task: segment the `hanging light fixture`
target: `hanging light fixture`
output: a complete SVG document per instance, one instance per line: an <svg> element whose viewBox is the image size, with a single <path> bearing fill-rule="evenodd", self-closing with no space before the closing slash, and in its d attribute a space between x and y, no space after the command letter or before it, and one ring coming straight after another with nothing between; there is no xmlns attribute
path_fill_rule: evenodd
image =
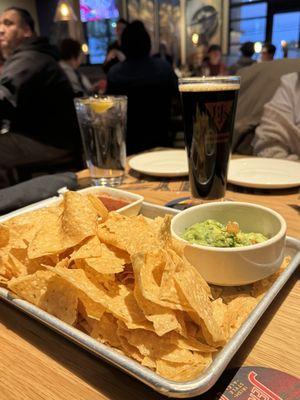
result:
<svg viewBox="0 0 300 400"><path fill-rule="evenodd" d="M85 43L83 43L81 47L83 53L86 55L89 53L89 48L87 44Z"/></svg>
<svg viewBox="0 0 300 400"><path fill-rule="evenodd" d="M59 0L57 6L54 19L55 22L64 21L77 21L77 17L71 5L68 0Z"/></svg>
<svg viewBox="0 0 300 400"><path fill-rule="evenodd" d="M195 45L198 45L199 41L199 35L197 33L193 33L192 36L191 41L192 39L192 43Z"/></svg>

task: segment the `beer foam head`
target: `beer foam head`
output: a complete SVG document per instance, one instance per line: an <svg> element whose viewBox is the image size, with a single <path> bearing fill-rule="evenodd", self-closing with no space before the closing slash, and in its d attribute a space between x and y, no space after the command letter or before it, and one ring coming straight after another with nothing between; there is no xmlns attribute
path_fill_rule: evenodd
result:
<svg viewBox="0 0 300 400"><path fill-rule="evenodd" d="M240 85L239 83L231 82L226 83L224 82L208 82L202 81L204 82L183 83L179 84L179 91L182 92L204 92L223 91L238 90L240 89Z"/></svg>

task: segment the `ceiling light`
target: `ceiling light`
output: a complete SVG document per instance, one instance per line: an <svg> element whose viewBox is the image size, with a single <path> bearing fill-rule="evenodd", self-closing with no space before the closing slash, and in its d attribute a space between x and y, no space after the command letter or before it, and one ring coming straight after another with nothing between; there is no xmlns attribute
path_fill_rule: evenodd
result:
<svg viewBox="0 0 300 400"><path fill-rule="evenodd" d="M84 54L88 54L89 50L88 45L85 43L83 43L81 47L82 51Z"/></svg>
<svg viewBox="0 0 300 400"><path fill-rule="evenodd" d="M54 20L55 22L62 21L77 21L77 17L71 5L68 1L69 0L59 0L56 10Z"/></svg>
<svg viewBox="0 0 300 400"><path fill-rule="evenodd" d="M192 43L195 45L197 45L199 40L199 35L196 33L195 32L192 36Z"/></svg>
<svg viewBox="0 0 300 400"><path fill-rule="evenodd" d="M262 47L262 43L260 42L255 42L254 47L255 54L256 53L261 53Z"/></svg>

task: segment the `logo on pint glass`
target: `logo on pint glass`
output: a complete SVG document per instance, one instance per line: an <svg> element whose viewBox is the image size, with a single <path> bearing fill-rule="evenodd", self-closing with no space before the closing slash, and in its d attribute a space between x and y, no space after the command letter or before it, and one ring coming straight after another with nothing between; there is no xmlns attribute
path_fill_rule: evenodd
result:
<svg viewBox="0 0 300 400"><path fill-rule="evenodd" d="M205 106L214 122L219 131L221 130L229 115L232 109L233 102L231 101L225 101L223 102L209 103L205 103Z"/></svg>

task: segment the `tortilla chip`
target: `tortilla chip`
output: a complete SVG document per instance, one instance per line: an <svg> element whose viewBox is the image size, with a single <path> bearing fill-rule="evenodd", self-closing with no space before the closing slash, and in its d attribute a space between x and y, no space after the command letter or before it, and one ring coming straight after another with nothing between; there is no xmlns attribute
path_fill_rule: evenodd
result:
<svg viewBox="0 0 300 400"><path fill-rule="evenodd" d="M171 275L169 271L175 272L175 266L172 259L166 251L162 249L148 251L147 253L139 253L132 256L132 264L136 283L139 287L141 293L144 298L158 305L176 310L183 310L185 309L180 302L176 288L173 279L169 279ZM161 297L166 296L169 291L172 293L167 297L174 301L166 301L161 299ZM163 275L169 275L164 278L164 288L161 287ZM164 272L168 268L168 273Z"/></svg>
<svg viewBox="0 0 300 400"><path fill-rule="evenodd" d="M215 319L222 330L223 336L224 336L227 341L229 337L229 329L230 329L229 325L228 316L228 311L227 313L228 306L223 302L221 298L215 300L211 303L212 305L214 319Z"/></svg>
<svg viewBox="0 0 300 400"><path fill-rule="evenodd" d="M10 271L12 276L15 277L23 276L27 275L28 271L27 272L27 267L14 256L13 254L9 253L5 262L6 265L8 270Z"/></svg>
<svg viewBox="0 0 300 400"><path fill-rule="evenodd" d="M90 335L95 325L99 320L92 318L90 318L87 314L86 309L83 303L78 298L78 306L77 310L78 312L76 324L75 326L82 330L86 333Z"/></svg>
<svg viewBox="0 0 300 400"><path fill-rule="evenodd" d="M130 344L126 338L122 334L122 330L119 329L119 326L117 332L120 341L121 343L121 348L124 352L125 354L141 363L143 361L143 357L144 358L136 347L131 345Z"/></svg>
<svg viewBox="0 0 300 400"><path fill-rule="evenodd" d="M145 356L141 362L142 365L149 368L154 370L155 368L156 370L156 364L155 360L151 359L151 358L146 356L146 358Z"/></svg>
<svg viewBox="0 0 300 400"><path fill-rule="evenodd" d="M39 307L72 326L75 322L77 317L77 296L75 291L64 280L59 278L53 273L49 271L37 271L35 274L13 279L9 282L8 287L21 298Z"/></svg>
<svg viewBox="0 0 300 400"><path fill-rule="evenodd" d="M92 194L88 194L86 195L88 199L89 200L96 211L99 217L101 217L102 222L103 222L107 219L108 215L108 210L100 199Z"/></svg>
<svg viewBox="0 0 300 400"><path fill-rule="evenodd" d="M7 277L1 276L1 269L0 271L0 286L7 287L9 280L9 279L5 278Z"/></svg>
<svg viewBox="0 0 300 400"><path fill-rule="evenodd" d="M59 206L55 206L36 210L36 211L27 212L11 219L5 222L5 225L9 228L10 232L10 246L14 248L27 248L27 244L31 242L37 232L44 223L45 222L44 217L50 214L56 215L61 213L61 210Z"/></svg>
<svg viewBox="0 0 300 400"><path fill-rule="evenodd" d="M96 322L91 333L92 337L99 340L104 343L108 343L112 346L115 347L119 347L121 346L121 342L117 333L118 326L116 318L112 316L112 315L108 313L104 313L99 322Z"/></svg>
<svg viewBox="0 0 300 400"><path fill-rule="evenodd" d="M225 338L220 327L214 318L211 302L205 289L199 280L197 275L198 273L191 268L186 268L179 271L174 274L174 278L180 292L185 300L191 306L192 311L188 312L192 319L199 325L200 325L204 336L207 343L213 346L223 345L225 342Z"/></svg>
<svg viewBox="0 0 300 400"><path fill-rule="evenodd" d="M71 325L74 325L77 319L78 296L74 288L70 285L64 280L56 276L48 282L48 283L46 292L41 296L39 300L37 305L41 308L65 322Z"/></svg>
<svg viewBox="0 0 300 400"><path fill-rule="evenodd" d="M0 225L0 285L5 286L19 297L28 301L100 341L113 347L170 380L184 381L196 378L212 362L212 354L232 336L251 312L261 297L283 271L287 261L277 273L266 279L251 285L240 287L210 287L184 256L183 244L172 239L170 232L171 217L157 218L153 221L142 216L127 217L114 212L109 213L95 196L67 192L61 202L56 206L15 217Z"/></svg>
<svg viewBox="0 0 300 400"><path fill-rule="evenodd" d="M110 276L123 271L125 263L123 258L119 258L114 251L112 251L104 244L100 242L97 236L94 236L90 238L72 254L70 259L70 263L75 260L76 267L84 269L91 274L95 273L100 279L99 273L104 281L112 279ZM77 262L78 259L81 262Z"/></svg>
<svg viewBox="0 0 300 400"><path fill-rule="evenodd" d="M0 224L0 247L5 247L9 242L10 233L9 235L9 229L6 225L2 224Z"/></svg>
<svg viewBox="0 0 300 400"><path fill-rule="evenodd" d="M195 338L191 337L186 338L180 335L175 332L172 332L169 337L170 337L170 341L178 347L182 349L186 349L189 350L202 352L207 353L211 353L216 351L218 350L214 347L210 346L205 343L200 341Z"/></svg>
<svg viewBox="0 0 300 400"><path fill-rule="evenodd" d="M97 288L87 277L83 270L79 270L69 269L59 267L53 268L48 267L48 270L64 279L72 286L77 290L78 299L79 298L83 304L86 310L87 315L91 318L99 320L102 316L105 310L107 301L105 296L106 296L104 289Z"/></svg>
<svg viewBox="0 0 300 400"><path fill-rule="evenodd" d="M101 241L109 245L112 245L132 255L138 252L156 248L160 246L160 244L155 234L155 232L142 216L127 217L111 211L109 219L98 227L98 236Z"/></svg>
<svg viewBox="0 0 300 400"><path fill-rule="evenodd" d="M133 324L144 324L148 325L145 316L142 312L137 303L133 292L130 288L125 285L120 284L116 286L117 290L116 294L109 293L108 302L109 300L108 310L115 316L119 319L126 323Z"/></svg>
<svg viewBox="0 0 300 400"><path fill-rule="evenodd" d="M115 256L115 254L109 250L106 246L107 245L102 244L101 249L102 247L102 253L101 257L90 258L86 258L85 261L88 266L92 269L93 269L97 272L103 274L115 274L123 271L124 269L124 261Z"/></svg>
<svg viewBox="0 0 300 400"><path fill-rule="evenodd" d="M125 326L119 323L119 331L122 336L125 337L130 345L136 347L143 356L147 356L154 359L160 358L165 355L167 356L169 354L176 351L177 347L168 340L165 336L159 337L153 332L140 329L132 330L128 330L123 327ZM173 356L176 357L176 354Z"/></svg>
<svg viewBox="0 0 300 400"><path fill-rule="evenodd" d="M227 315L230 332L230 337L235 333L249 315L256 306L259 301L253 297L249 296L245 297L238 297L231 301L228 305L227 311Z"/></svg>
<svg viewBox="0 0 300 400"><path fill-rule="evenodd" d="M251 293L252 296L258 298L262 297L269 289L276 280L289 264L291 259L291 257L285 257L282 264L277 272L268 277L257 282L253 283Z"/></svg>
<svg viewBox="0 0 300 400"><path fill-rule="evenodd" d="M91 237L88 237L86 240L76 247L74 251L70 256L70 260L82 259L94 257L101 257L102 253L101 243L96 235Z"/></svg>
<svg viewBox="0 0 300 400"><path fill-rule="evenodd" d="M156 361L156 366L157 368L156 372L160 375L168 379L179 382L184 381L188 381L194 379L199 376L206 367L210 364L212 359L211 355L207 354L195 353L196 354L194 363L192 365L187 363L182 363L182 364L169 361L161 359Z"/></svg>
<svg viewBox="0 0 300 400"><path fill-rule="evenodd" d="M37 232L29 245L28 252L28 258L33 259L48 255L60 253L78 244L88 237L96 235L97 219L97 214L91 203L87 203L84 197L77 193L73 192L66 192L63 201L61 214L47 213L43 218L43 224Z"/></svg>
<svg viewBox="0 0 300 400"><path fill-rule="evenodd" d="M177 317L175 311L161 306L150 301L144 298L141 293L139 286L135 284L134 296L140 309L141 309L147 320L152 322L155 331L158 336L162 336L164 334L173 330L181 330L181 327Z"/></svg>
<svg viewBox="0 0 300 400"><path fill-rule="evenodd" d="M55 277L55 274L49 271L38 271L32 275L22 276L17 278L13 278L8 284L8 288L18 296L25 300L26 300L35 305L38 305L42 296L46 293L49 282Z"/></svg>
<svg viewBox="0 0 300 400"><path fill-rule="evenodd" d="M75 322L77 317L77 297L76 293L70 285L65 281L49 271L37 271L35 274L13 279L9 282L8 287L21 298L28 301L72 326Z"/></svg>

